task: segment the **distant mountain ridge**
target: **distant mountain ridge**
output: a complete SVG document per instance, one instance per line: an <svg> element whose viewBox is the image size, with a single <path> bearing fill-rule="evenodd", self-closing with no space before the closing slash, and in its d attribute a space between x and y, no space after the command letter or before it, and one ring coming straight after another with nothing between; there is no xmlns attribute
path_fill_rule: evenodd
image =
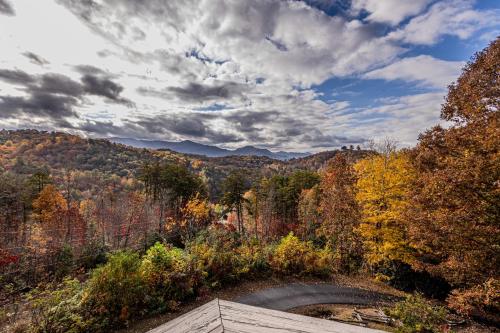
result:
<svg viewBox="0 0 500 333"><path fill-rule="evenodd" d="M257 148L253 146L246 146L233 150L221 148L214 146L202 144L187 140L176 142L157 140L143 140L139 139L114 137L109 139L111 142L118 143L138 148L161 149L168 149L177 152L187 154L203 155L209 157L242 156L263 156L280 160L288 160L294 158L299 158L311 155L310 153L300 153L280 151L278 152L273 152L267 149Z"/></svg>

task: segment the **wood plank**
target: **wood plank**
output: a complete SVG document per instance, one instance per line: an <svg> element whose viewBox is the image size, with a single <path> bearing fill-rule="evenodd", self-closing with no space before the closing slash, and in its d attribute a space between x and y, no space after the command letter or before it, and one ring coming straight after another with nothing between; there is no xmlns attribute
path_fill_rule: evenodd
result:
<svg viewBox="0 0 500 333"><path fill-rule="evenodd" d="M190 332L205 333L221 333L223 332L218 300L216 299L187 313L148 332L149 333L186 333Z"/></svg>
<svg viewBox="0 0 500 333"><path fill-rule="evenodd" d="M224 332L245 333L282 333L286 332L305 333L375 333L384 331L375 330L336 322L273 310L220 300L219 303L221 313L222 323L224 327Z"/></svg>
<svg viewBox="0 0 500 333"><path fill-rule="evenodd" d="M321 319L294 314L216 299L148 332L149 333L186 333L190 332L205 333L221 333L225 332L236 333L282 333L286 332L305 333L382 333L382 331Z"/></svg>

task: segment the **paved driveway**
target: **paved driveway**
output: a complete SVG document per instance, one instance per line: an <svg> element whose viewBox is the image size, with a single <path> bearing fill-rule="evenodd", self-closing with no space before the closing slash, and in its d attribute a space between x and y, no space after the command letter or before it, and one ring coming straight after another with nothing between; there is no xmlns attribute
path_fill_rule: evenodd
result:
<svg viewBox="0 0 500 333"><path fill-rule="evenodd" d="M241 297L235 300L235 302L278 310L286 310L297 307L315 304L351 304L368 305L387 300L396 299L392 296L386 295L361 289L339 286L328 284L310 284L294 283L282 287L270 288Z"/></svg>

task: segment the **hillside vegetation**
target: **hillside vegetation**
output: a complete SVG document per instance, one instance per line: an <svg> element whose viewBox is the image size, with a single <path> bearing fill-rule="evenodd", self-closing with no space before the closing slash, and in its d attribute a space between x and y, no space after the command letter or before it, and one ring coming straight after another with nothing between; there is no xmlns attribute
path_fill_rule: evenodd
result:
<svg viewBox="0 0 500 333"><path fill-rule="evenodd" d="M29 309L31 322L17 329L35 332L104 332L127 325L134 319L176 309L182 303L231 283L270 276L310 276L325 277L363 272L406 291L417 291L445 302L448 309L436 307L418 295L409 297L390 312L403 323L400 332L440 332L447 311L493 323L500 323L500 250L500 171L499 98L500 38L468 63L457 82L451 86L440 116L449 123L447 127L436 126L420 135L418 144L413 148L400 150L390 141L382 142L374 152L349 149L318 154L285 162L262 157L235 157L213 158L134 148L65 134L29 131L0 131L0 268L3 303L8 304L0 315L0 320L11 324L21 303Z"/></svg>
<svg viewBox="0 0 500 333"><path fill-rule="evenodd" d="M122 176L137 176L139 169L145 162L160 161L168 161L178 163L188 163L187 159L180 154L165 151L161 152L153 150L139 149L112 143L103 139L87 139L74 135L57 132L49 132L33 130L1 130L0 135L0 142L1 146L0 155L1 167L6 171L10 170L14 172L28 174L43 167L51 171L63 170L95 171Z"/></svg>
<svg viewBox="0 0 500 333"><path fill-rule="evenodd" d="M327 161L340 151L323 152L298 159L292 159L286 162L263 156L236 156L216 157L212 158L199 155L187 155L166 150L160 150L139 148L113 143L105 139L89 139L61 132L52 132L33 130L0 130L0 168L4 171L11 171L18 174L33 174L42 170L54 176L70 172L90 172L109 177L137 178L145 164L152 163L172 163L184 165L205 180L211 197L215 199L221 194L220 183L232 171L238 169L244 169L250 179L254 180L277 173L289 173L299 169L316 171L324 167ZM368 151L346 150L352 155L355 160L367 155Z"/></svg>

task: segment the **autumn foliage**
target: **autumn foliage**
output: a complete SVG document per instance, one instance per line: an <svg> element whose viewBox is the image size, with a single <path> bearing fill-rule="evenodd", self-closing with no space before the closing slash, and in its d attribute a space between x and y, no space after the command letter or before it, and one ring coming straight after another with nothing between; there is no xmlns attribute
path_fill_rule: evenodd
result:
<svg viewBox="0 0 500 333"><path fill-rule="evenodd" d="M499 280L500 252L498 248L500 241L500 156L499 152L500 142L499 126L500 114L500 86L499 82L500 39L497 39L485 50L475 55L471 62L467 65L457 83L451 85L446 101L442 109L442 118L452 123L447 129L438 126L423 134L418 145L412 153L412 161L418 175L413 184L408 218L410 237L418 249L415 266L443 277L456 287L469 288L471 293L478 294L477 289L492 278Z"/></svg>
<svg viewBox="0 0 500 333"><path fill-rule="evenodd" d="M33 131L0 131L0 267L1 279L19 288L32 288L42 281L61 281L64 276L77 276L86 282L68 279L54 292L34 290L41 302L32 306L36 310L34 331L43 332L106 330L125 325L134 318L174 309L179 303L213 289L239 280L272 275L327 276L338 272L347 274L362 271L392 283L402 276L426 279L428 289L439 280L448 295L448 305L460 314L498 321L500 250L500 135L499 128L500 88L500 38L466 65L458 81L451 85L440 115L446 125L435 127L420 135L417 147L398 150L392 142L386 141L377 149L356 152L347 148L288 163L251 158L228 158L230 167L220 160L190 159L165 152L153 152L109 144L102 140L86 140L73 136ZM402 331L435 330L444 313L443 309L432 306L419 295L400 302L393 315L403 319ZM67 170L65 164L80 167Z"/></svg>
<svg viewBox="0 0 500 333"><path fill-rule="evenodd" d="M369 264L377 264L387 261L400 261L410 263L412 254L408 237L408 227L404 218L404 213L408 208L411 182L416 176L406 152L396 152L387 144L383 152L360 161L354 166L359 176L357 183L358 191L356 197L362 209L362 218L358 231L362 238L365 249L365 256Z"/></svg>
<svg viewBox="0 0 500 333"><path fill-rule="evenodd" d="M322 218L322 222L319 226L316 232L318 236L324 237L328 245L336 254L338 258L338 265L347 272L356 260L361 254L361 247L359 235L354 231L359 227L361 211L360 207L356 199L357 190L355 186L357 176L352 165L348 160L345 155L339 154L331 160L322 174L320 186L321 191L321 195L319 203L319 211Z"/></svg>

